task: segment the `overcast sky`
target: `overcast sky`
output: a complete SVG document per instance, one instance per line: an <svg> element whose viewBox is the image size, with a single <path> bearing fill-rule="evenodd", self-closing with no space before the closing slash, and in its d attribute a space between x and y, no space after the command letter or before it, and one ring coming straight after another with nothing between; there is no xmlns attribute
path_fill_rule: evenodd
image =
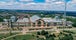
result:
<svg viewBox="0 0 76 40"><path fill-rule="evenodd" d="M59 0L61 1L55 0L0 0L0 9L13 9L26 10L51 10L62 11L60 10L64 11L64 10L65 4L64 6L64 1ZM68 1L67 4L67 11L76 11L76 0L71 0L73 1Z"/></svg>

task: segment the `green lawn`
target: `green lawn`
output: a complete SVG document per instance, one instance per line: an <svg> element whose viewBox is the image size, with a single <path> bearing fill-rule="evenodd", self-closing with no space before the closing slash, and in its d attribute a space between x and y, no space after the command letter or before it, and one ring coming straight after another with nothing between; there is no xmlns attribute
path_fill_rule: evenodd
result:
<svg viewBox="0 0 76 40"><path fill-rule="evenodd" d="M37 33L36 32L33 32L31 34L26 34L26 35L19 35L12 38L10 38L6 40L36 40L36 36L32 36ZM64 31L68 33L72 33L73 36L74 37L74 40L76 40L75 36L76 37L76 31L75 30L67 30L67 31ZM2 38L6 38L6 37L11 36L9 34L0 34L0 39L2 39ZM12 35L17 34L17 33L13 33ZM58 37L56 37L56 40L58 39ZM49 32L49 33L52 33L52 32ZM32 34L33 34L33 35Z"/></svg>
<svg viewBox="0 0 76 40"><path fill-rule="evenodd" d="M11 35L8 34L0 34L0 40L9 36Z"/></svg>
<svg viewBox="0 0 76 40"><path fill-rule="evenodd" d="M35 37L31 35L27 34L28 35L21 35L8 39L6 40L36 40L36 37Z"/></svg>

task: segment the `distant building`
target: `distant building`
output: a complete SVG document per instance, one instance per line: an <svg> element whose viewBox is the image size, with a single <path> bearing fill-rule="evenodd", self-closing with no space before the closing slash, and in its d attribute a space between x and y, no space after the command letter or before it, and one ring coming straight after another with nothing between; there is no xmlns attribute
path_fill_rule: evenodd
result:
<svg viewBox="0 0 76 40"><path fill-rule="evenodd" d="M10 18L11 22L15 22L16 21L16 17L15 16L11 16Z"/></svg>
<svg viewBox="0 0 76 40"><path fill-rule="evenodd" d="M67 22L67 26L71 27L73 23L74 22L68 21Z"/></svg>

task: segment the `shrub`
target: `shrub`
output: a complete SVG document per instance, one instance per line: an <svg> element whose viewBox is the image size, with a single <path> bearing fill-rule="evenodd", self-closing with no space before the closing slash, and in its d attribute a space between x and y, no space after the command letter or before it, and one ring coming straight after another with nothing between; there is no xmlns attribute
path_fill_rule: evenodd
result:
<svg viewBox="0 0 76 40"><path fill-rule="evenodd" d="M38 30L37 35L40 35L40 32Z"/></svg>
<svg viewBox="0 0 76 40"><path fill-rule="evenodd" d="M75 34L74 32L70 31L63 30L63 32L65 32Z"/></svg>

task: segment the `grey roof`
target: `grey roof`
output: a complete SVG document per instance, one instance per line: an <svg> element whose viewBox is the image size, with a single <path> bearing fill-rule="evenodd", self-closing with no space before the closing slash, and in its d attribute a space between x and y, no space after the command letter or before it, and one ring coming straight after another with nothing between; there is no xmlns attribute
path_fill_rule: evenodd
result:
<svg viewBox="0 0 76 40"><path fill-rule="evenodd" d="M42 18L42 20L44 20L46 22L62 22L62 20L61 19L51 18ZM35 15L31 17L30 18L31 22L37 22L35 21L41 19L39 16ZM29 19L28 18L24 18L22 19L18 19L17 22L29 22Z"/></svg>
<svg viewBox="0 0 76 40"><path fill-rule="evenodd" d="M29 22L28 18L24 18L22 19L18 19L17 22Z"/></svg>
<svg viewBox="0 0 76 40"><path fill-rule="evenodd" d="M30 18L31 22L35 22L36 20L40 19L40 17L36 15L35 15L31 17ZM22 19L18 19L17 22L29 22L29 19L28 18L24 18Z"/></svg>
<svg viewBox="0 0 76 40"><path fill-rule="evenodd" d="M39 19L40 19L40 17L36 15L35 15L31 17L30 18L32 22L34 22Z"/></svg>
<svg viewBox="0 0 76 40"><path fill-rule="evenodd" d="M14 16L9 17L12 19L13 19L17 18Z"/></svg>
<svg viewBox="0 0 76 40"><path fill-rule="evenodd" d="M3 19L4 22L8 22L8 19Z"/></svg>
<svg viewBox="0 0 76 40"><path fill-rule="evenodd" d="M44 18L42 19L46 22L62 22L62 20L58 20L51 18Z"/></svg>

